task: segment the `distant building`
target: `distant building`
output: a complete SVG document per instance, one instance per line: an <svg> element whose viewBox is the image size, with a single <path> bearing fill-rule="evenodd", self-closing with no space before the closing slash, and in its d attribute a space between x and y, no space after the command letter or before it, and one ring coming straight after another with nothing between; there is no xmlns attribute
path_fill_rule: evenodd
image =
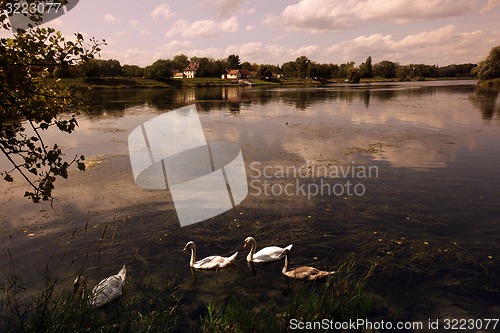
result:
<svg viewBox="0 0 500 333"><path fill-rule="evenodd" d="M232 70L226 70L224 74L220 77L223 79L250 79L256 77L250 71L243 69L234 69Z"/></svg>
<svg viewBox="0 0 500 333"><path fill-rule="evenodd" d="M184 69L183 74L184 74L186 78L195 78L197 70L198 70L200 65L199 62L192 62Z"/></svg>
<svg viewBox="0 0 500 333"><path fill-rule="evenodd" d="M174 74L173 77L175 79L181 79L186 78L186 75L182 72L178 72Z"/></svg>

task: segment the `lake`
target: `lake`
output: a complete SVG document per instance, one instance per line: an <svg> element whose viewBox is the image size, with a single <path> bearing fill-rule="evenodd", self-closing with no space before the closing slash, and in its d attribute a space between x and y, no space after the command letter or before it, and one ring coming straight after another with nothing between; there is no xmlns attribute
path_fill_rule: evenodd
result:
<svg viewBox="0 0 500 333"><path fill-rule="evenodd" d="M57 180L53 209L46 203L35 205L22 198L26 186L19 180L13 184L2 183L0 205L1 267L6 269L11 265L20 271L29 292L37 292L47 264L50 272L61 275L68 288L77 272L101 278L115 273L126 263L128 270L127 296L138 296L148 283L165 284L175 280L182 285L184 305L191 317L197 319L208 300L226 300L230 295L267 301L281 298L288 286L281 274L282 262L259 266L253 274L246 265L243 241L248 235L256 238L258 246L294 244L291 255L291 266L307 265L333 270L348 259L355 259L361 272L374 262L377 267L367 286L376 314L392 314L403 320L423 320L441 318L493 318L500 313L500 227L500 100L497 93L477 92L473 81L428 81L396 83L339 84L317 87L243 87L172 90L125 90L97 91L92 94L93 112L78 116L79 128L74 134L47 133L48 142L60 142L68 158L81 153L87 157L87 172L72 171L68 180ZM134 183L126 139L131 131L153 117L195 103L207 141L232 142L241 148L249 184L249 195L234 209L200 223L181 228L169 191L142 189ZM217 272L198 272L194 283L188 264L190 255L181 251L188 240L196 241L199 258L214 254L229 255L239 250L235 267ZM8 166L2 155L0 167Z"/></svg>

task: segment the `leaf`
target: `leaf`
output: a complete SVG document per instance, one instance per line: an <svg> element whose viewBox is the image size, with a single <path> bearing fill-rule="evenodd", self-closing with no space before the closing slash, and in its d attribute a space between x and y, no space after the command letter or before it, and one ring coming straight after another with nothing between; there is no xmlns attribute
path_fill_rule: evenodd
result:
<svg viewBox="0 0 500 333"><path fill-rule="evenodd" d="M7 173L4 178L5 181L9 182L13 182L14 179L13 178L10 174Z"/></svg>
<svg viewBox="0 0 500 333"><path fill-rule="evenodd" d="M86 166L85 163L81 162L78 162L78 169L82 171L85 171L86 170Z"/></svg>

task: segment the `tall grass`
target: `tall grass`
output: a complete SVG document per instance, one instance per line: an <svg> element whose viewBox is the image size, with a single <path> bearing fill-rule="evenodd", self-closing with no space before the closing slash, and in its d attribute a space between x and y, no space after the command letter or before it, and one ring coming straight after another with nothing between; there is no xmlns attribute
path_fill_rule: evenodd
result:
<svg viewBox="0 0 500 333"><path fill-rule="evenodd" d="M275 303L271 302L263 307L259 303L248 300L231 299L227 304L220 304L208 303L206 316L201 318L201 327L203 332L211 333L226 332L286 332L292 319L303 321L320 321L324 319L329 319L337 321L347 321L354 318L366 318L370 314L371 306L370 298L362 292L367 281L374 271L375 266L372 266L357 279L355 275L356 267L356 262L340 265L336 274L324 283L305 284L301 281L295 283L285 305L279 306Z"/></svg>
<svg viewBox="0 0 500 333"><path fill-rule="evenodd" d="M287 332L291 318L303 321L318 321L326 318L338 321L353 318L365 318L369 315L371 307L370 299L362 292L366 282L373 273L374 267L369 268L366 272L360 273L355 262L340 266L336 274L325 282L308 284L298 281L291 281L285 293L277 300L259 301L255 299L230 297L227 301L220 304L208 303L202 317L197 321L184 311L182 305L183 299L177 283L173 281L165 287L159 287L151 283L137 285L133 287L141 290L140 297L133 298L126 294L129 286L125 286L123 296L114 302L97 309L89 305L89 293L96 281L82 281L79 289L74 290L68 280L61 279L49 272L48 265L44 274L44 283L37 294L29 301L22 301L20 295L27 291L13 268L3 272L3 281L0 285L0 332L32 333L37 332L229 332Z"/></svg>
<svg viewBox="0 0 500 333"><path fill-rule="evenodd" d="M180 317L180 308L179 300L176 295L178 289L173 283L164 289L157 288L150 285L144 292L146 297L139 299L133 299L125 296L115 302L98 309L90 306L88 291L91 290L91 285L84 282L82 288L75 292L64 287L60 279L46 274L44 284L37 295L30 301L21 302L19 295L25 290L18 276L11 270L4 273L4 281L0 286L0 332L27 333L38 332L170 332L175 328Z"/></svg>

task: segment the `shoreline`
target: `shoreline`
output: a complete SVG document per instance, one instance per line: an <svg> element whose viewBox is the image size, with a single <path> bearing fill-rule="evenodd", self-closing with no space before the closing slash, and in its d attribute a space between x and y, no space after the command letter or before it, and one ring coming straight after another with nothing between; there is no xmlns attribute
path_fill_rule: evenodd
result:
<svg viewBox="0 0 500 333"><path fill-rule="evenodd" d="M81 88L88 88L97 90L132 89L179 89L192 88L215 87L271 86L319 86L333 84L357 84L348 82L343 79L317 80L309 78L305 79L294 78L288 79L277 79L268 81L259 79L241 80L231 80L215 78L174 79L162 81L136 77L124 78L108 78L92 79L88 80L83 78L63 78L56 82L63 84L74 86ZM407 82L411 82L459 80L476 80L476 78L470 77L444 77L442 78L425 78L417 80L405 81L401 81L395 78L391 79L381 78L377 78L361 79L360 83Z"/></svg>

